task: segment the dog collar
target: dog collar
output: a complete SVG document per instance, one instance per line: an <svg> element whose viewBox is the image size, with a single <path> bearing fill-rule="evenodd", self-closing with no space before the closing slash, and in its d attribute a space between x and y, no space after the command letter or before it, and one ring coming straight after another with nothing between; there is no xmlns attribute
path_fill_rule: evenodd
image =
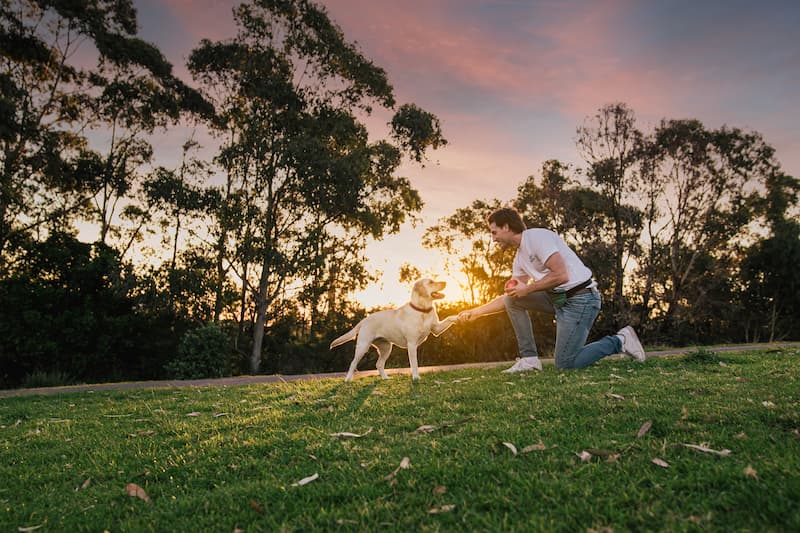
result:
<svg viewBox="0 0 800 533"><path fill-rule="evenodd" d="M422 313L427 313L432 311L434 307L426 308L421 308L416 306L411 302L409 302L409 305L415 310Z"/></svg>

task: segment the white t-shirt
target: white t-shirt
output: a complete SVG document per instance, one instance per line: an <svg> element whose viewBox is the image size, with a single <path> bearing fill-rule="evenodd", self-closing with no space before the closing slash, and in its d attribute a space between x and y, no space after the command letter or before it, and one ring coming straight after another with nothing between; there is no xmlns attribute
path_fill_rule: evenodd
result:
<svg viewBox="0 0 800 533"><path fill-rule="evenodd" d="M527 276L537 281L551 271L544 264L553 253L559 252L565 263L569 276L569 281L557 287L556 290L568 290L592 277L592 273L557 233L541 228L532 228L523 231L521 241L514 260L512 273L513 277ZM597 284L593 282L588 286L593 288Z"/></svg>

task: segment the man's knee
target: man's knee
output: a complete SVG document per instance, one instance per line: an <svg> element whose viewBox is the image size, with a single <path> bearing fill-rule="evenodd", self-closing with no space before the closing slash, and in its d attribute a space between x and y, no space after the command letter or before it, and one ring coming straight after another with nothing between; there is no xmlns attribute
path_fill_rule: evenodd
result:
<svg viewBox="0 0 800 533"><path fill-rule="evenodd" d="M520 301L519 299L509 295L505 295L503 300L505 308L509 311L523 309L520 305Z"/></svg>

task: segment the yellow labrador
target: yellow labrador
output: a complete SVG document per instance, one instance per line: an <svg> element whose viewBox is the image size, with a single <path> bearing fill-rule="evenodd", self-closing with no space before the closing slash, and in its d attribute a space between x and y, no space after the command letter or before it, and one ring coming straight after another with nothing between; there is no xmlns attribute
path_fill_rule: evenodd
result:
<svg viewBox="0 0 800 533"><path fill-rule="evenodd" d="M457 314L440 321L433 300L445 297L440 291L445 289L446 283L425 278L414 283L409 302L399 308L380 311L366 317L351 330L331 343L331 349L352 340L356 339L355 355L344 381L351 381L361 358L366 354L371 346L375 346L379 354L376 367L383 379L388 379L384 367L394 345L407 349L413 380L419 380L417 356L417 347L425 341L431 332L437 337L457 321Z"/></svg>

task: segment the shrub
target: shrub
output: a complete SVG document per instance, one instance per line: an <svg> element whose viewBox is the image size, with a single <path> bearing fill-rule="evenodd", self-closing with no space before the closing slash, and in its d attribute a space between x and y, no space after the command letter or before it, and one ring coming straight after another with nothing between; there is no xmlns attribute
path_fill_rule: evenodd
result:
<svg viewBox="0 0 800 533"><path fill-rule="evenodd" d="M36 370L25 376L21 384L21 388L35 388L54 387L71 385L75 384L75 380L68 374L59 370L51 370L47 371L41 370Z"/></svg>
<svg viewBox="0 0 800 533"><path fill-rule="evenodd" d="M231 375L230 369L232 360L231 342L229 336L218 324L213 323L201 326L188 332L183 336L179 345L177 357L165 365L165 369L170 376L179 379L192 379L222 377Z"/></svg>
<svg viewBox="0 0 800 533"><path fill-rule="evenodd" d="M685 361L689 363L700 364L715 364L719 362L719 358L716 352L703 348L699 348L699 349L686 353L685 357Z"/></svg>

